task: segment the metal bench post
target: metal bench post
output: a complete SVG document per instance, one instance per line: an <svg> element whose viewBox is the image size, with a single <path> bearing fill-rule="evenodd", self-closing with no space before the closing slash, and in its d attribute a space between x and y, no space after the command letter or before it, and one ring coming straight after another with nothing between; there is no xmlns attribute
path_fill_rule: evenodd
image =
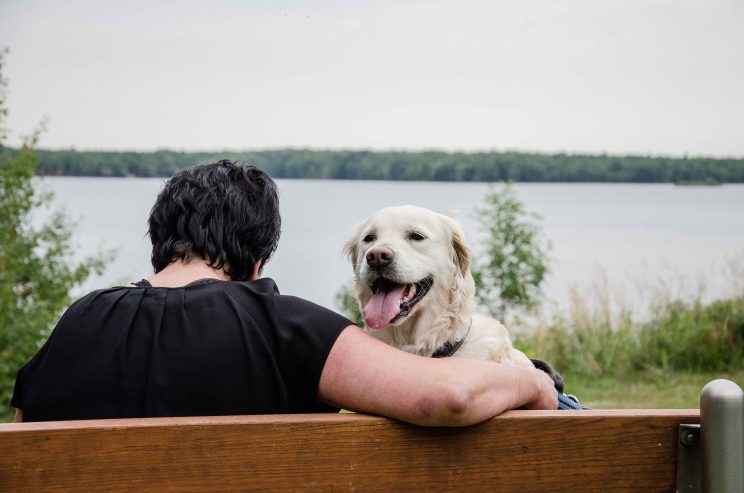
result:
<svg viewBox="0 0 744 493"><path fill-rule="evenodd" d="M729 380L719 379L706 384L700 395L700 427L702 454L702 469L703 491L707 493L744 493L744 391L735 383Z"/></svg>

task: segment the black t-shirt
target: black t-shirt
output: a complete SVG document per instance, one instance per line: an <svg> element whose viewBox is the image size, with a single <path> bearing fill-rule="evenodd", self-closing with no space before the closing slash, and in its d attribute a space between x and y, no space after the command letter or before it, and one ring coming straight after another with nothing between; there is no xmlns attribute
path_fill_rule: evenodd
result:
<svg viewBox="0 0 744 493"><path fill-rule="evenodd" d="M316 401L319 379L328 354L338 335L351 322L338 314L302 299L280 295L273 280L264 278L253 282L204 280L180 288L120 287L95 291L78 300L67 310L38 354L19 370L11 404L23 411L23 421L140 417L323 412L338 411Z"/></svg>

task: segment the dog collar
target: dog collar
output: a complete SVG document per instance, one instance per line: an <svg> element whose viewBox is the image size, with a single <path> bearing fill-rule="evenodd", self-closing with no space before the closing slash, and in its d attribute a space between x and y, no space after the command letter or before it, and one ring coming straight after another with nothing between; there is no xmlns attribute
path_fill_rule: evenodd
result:
<svg viewBox="0 0 744 493"><path fill-rule="evenodd" d="M459 350L463 343L469 333L470 329L472 325L472 321L468 328L465 335L460 339L458 341L445 343L445 344L432 354L431 358L436 358L451 357Z"/></svg>

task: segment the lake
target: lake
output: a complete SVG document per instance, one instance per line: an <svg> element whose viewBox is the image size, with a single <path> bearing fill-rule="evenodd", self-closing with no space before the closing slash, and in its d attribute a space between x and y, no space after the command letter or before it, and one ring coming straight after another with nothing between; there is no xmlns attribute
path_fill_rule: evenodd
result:
<svg viewBox="0 0 744 493"><path fill-rule="evenodd" d="M744 184L703 187L650 184L518 184L513 189L527 209L541 215L544 232L551 242L551 273L545 287L546 296L558 307L567 306L572 285L579 294L596 292L597 285L606 286L612 297L628 304L643 305L656 288L687 298L700 294L707 299L728 295L743 286L730 265L739 260L739 276L744 275ZM453 183L303 180L278 180L283 221L282 238L274 258L268 263L263 274L276 280L283 293L300 296L334 309L334 296L341 285L351 280L351 267L340 251L353 226L382 206L412 204L443 212L457 211L472 245L477 248L481 236L473 213L483 202L490 185L482 183ZM75 258L79 260L105 247L118 249L103 276L88 280L76 294L93 289L138 280L151 274L147 218L151 206L164 181L160 178L113 178L45 177L38 180L55 195L55 199L77 223L74 236Z"/></svg>

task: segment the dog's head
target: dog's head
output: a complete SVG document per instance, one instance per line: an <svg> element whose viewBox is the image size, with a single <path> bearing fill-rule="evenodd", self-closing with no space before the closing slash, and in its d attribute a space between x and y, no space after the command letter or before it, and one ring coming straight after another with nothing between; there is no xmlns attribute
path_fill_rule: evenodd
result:
<svg viewBox="0 0 744 493"><path fill-rule="evenodd" d="M354 269L357 293L367 325L374 329L403 324L417 317L417 313L426 312L434 315L429 323L447 311L456 312L468 302L474 291L473 281L470 271L470 250L466 242L460 225L450 217L415 206L401 206L381 209L356 227L345 248Z"/></svg>

